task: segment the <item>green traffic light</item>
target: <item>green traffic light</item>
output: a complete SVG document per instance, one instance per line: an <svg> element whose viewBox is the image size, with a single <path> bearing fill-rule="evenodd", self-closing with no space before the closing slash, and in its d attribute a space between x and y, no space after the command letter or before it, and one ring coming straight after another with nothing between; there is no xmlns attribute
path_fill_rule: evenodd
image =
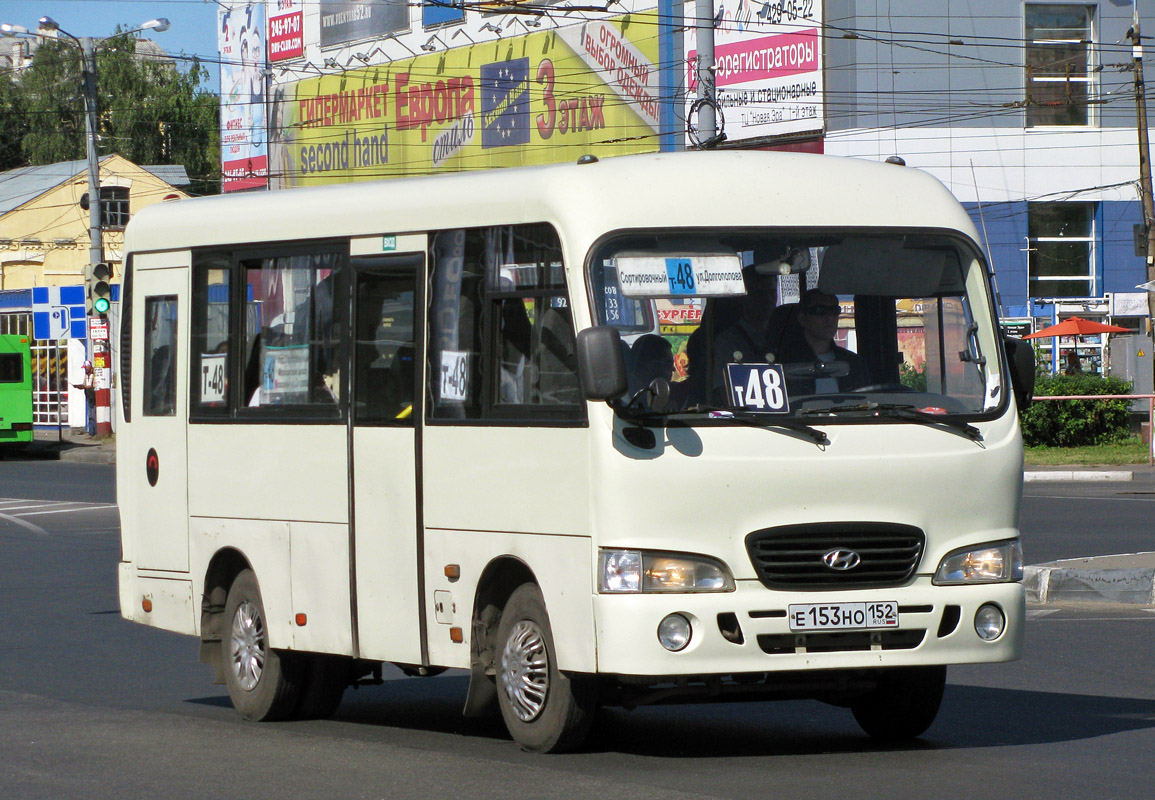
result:
<svg viewBox="0 0 1155 800"><path fill-rule="evenodd" d="M108 312L110 307L110 300L106 297L99 297L93 303L94 311L99 314L104 314Z"/></svg>

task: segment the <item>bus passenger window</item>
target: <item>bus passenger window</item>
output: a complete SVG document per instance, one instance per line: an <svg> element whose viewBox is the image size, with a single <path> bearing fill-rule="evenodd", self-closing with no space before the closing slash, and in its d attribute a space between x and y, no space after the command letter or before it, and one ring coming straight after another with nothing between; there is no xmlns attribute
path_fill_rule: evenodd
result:
<svg viewBox="0 0 1155 800"><path fill-rule="evenodd" d="M231 370L233 366L230 360L231 276L230 261L218 258L197 259L194 268L192 357L194 364L192 395L192 406L195 411L219 414L228 412Z"/></svg>
<svg viewBox="0 0 1155 800"><path fill-rule="evenodd" d="M240 405L250 407L279 406L337 406L340 396L342 381L340 370L342 358L338 333L334 325L334 286L340 254L321 252L243 261L246 287L245 330L245 393Z"/></svg>
<svg viewBox="0 0 1155 800"><path fill-rule="evenodd" d="M174 416L175 412L177 311L177 300L175 296L145 297L144 378L143 414L147 416Z"/></svg>
<svg viewBox="0 0 1155 800"><path fill-rule="evenodd" d="M576 372L575 337L557 234L548 224L527 224L440 232L434 240L430 306L431 328L429 362L431 416L435 419L584 419L584 407Z"/></svg>

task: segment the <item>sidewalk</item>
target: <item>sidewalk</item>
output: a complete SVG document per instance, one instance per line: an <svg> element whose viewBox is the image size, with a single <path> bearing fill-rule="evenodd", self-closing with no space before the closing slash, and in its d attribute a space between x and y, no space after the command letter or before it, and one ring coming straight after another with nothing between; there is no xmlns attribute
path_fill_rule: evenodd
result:
<svg viewBox="0 0 1155 800"><path fill-rule="evenodd" d="M1069 559L1024 567L1024 582L1029 604L1076 604L1095 603L1155 606L1155 552L1134 553ZM1128 482L1136 484L1136 489L1155 488L1155 468L1147 464L1116 466L1029 466L1024 471L1024 482L1066 481L1083 482Z"/></svg>
<svg viewBox="0 0 1155 800"><path fill-rule="evenodd" d="M59 433L56 429L36 429L34 439L25 452L29 456L43 459L102 464L115 464L115 436L98 439L91 438L79 431L64 427Z"/></svg>

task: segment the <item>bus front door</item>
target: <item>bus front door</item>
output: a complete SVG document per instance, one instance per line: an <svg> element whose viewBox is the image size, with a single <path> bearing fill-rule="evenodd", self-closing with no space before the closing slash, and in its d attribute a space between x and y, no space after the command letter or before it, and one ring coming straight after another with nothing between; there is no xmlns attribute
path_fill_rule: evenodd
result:
<svg viewBox="0 0 1155 800"><path fill-rule="evenodd" d="M424 254L353 257L353 344L350 482L354 532L356 622L359 655L363 658L413 664L422 664L421 601L419 590L420 526L417 483L418 433L421 417L420 383L422 367L420 340Z"/></svg>

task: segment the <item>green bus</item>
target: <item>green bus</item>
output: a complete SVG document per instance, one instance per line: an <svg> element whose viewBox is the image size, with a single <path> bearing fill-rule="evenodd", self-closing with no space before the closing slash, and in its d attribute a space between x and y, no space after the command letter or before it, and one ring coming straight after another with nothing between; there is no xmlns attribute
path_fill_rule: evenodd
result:
<svg viewBox="0 0 1155 800"><path fill-rule="evenodd" d="M0 334L0 448L22 447L33 441L33 392L30 336L17 334Z"/></svg>

